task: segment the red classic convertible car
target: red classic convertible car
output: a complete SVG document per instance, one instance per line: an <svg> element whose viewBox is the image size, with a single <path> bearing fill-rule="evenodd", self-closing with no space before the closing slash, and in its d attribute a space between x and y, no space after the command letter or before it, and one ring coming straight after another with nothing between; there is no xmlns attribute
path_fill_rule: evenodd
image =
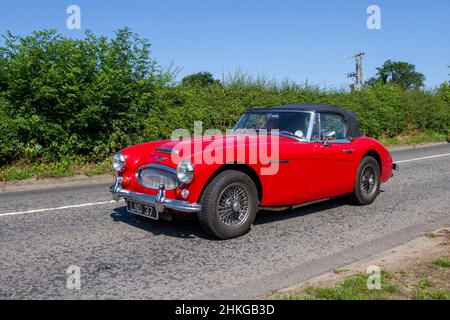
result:
<svg viewBox="0 0 450 320"><path fill-rule="evenodd" d="M117 153L112 162L117 174L116 182L111 188L114 200L125 199L128 212L154 219L169 219L176 213L196 213L203 230L221 239L236 238L249 230L259 210L283 210L347 194L354 203L361 205L371 204L379 194L380 184L391 178L393 169L397 169L388 150L377 140L361 135L358 122L353 113L331 106L294 104L283 106L250 109L243 114L233 130L224 135L198 137L151 142L129 147Z"/></svg>

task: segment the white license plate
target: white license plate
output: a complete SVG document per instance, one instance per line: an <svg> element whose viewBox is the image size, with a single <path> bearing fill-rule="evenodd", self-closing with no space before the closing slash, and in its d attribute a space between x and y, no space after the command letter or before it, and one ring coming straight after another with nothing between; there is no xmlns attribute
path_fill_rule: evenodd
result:
<svg viewBox="0 0 450 320"><path fill-rule="evenodd" d="M158 214L154 207L132 201L126 201L127 207L127 211L139 215L149 218L153 219L158 220Z"/></svg>

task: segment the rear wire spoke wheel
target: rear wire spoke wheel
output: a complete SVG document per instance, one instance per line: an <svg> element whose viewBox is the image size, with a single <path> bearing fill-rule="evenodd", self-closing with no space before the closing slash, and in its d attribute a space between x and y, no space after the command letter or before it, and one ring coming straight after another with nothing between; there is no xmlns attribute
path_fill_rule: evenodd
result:
<svg viewBox="0 0 450 320"><path fill-rule="evenodd" d="M361 176L360 181L360 185L361 193L366 197L371 197L376 190L375 185L376 181L375 172L373 168L371 167L366 167L362 173Z"/></svg>
<svg viewBox="0 0 450 320"><path fill-rule="evenodd" d="M351 200L355 203L361 205L366 205L370 204L374 202L379 193L380 187L380 175L381 177L380 166L375 158L367 156L362 159L357 172L355 184L354 191L351 195Z"/></svg>
<svg viewBox="0 0 450 320"><path fill-rule="evenodd" d="M198 218L203 231L220 239L228 239L240 236L248 232L256 216L258 209L258 193L254 182L248 175L240 171L234 170L226 170L218 175L208 184L203 193L200 201L203 209L198 214Z"/></svg>

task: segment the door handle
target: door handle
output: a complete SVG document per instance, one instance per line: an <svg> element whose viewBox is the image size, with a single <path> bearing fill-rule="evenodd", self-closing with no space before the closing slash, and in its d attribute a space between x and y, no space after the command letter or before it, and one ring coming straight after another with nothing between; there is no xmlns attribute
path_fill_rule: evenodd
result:
<svg viewBox="0 0 450 320"><path fill-rule="evenodd" d="M351 154L353 151L353 149L343 149L343 152Z"/></svg>

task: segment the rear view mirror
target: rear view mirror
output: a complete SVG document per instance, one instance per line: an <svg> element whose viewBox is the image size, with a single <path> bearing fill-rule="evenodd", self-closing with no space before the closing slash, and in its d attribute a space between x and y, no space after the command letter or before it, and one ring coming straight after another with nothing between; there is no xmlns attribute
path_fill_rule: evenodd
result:
<svg viewBox="0 0 450 320"><path fill-rule="evenodd" d="M337 135L335 131L328 131L322 135L322 140L324 141L324 145L329 145L329 141L331 140L335 140Z"/></svg>
<svg viewBox="0 0 450 320"><path fill-rule="evenodd" d="M294 132L295 136L296 136L301 139L304 139L305 137L303 131L299 130L297 130L296 132L295 130L295 134Z"/></svg>

